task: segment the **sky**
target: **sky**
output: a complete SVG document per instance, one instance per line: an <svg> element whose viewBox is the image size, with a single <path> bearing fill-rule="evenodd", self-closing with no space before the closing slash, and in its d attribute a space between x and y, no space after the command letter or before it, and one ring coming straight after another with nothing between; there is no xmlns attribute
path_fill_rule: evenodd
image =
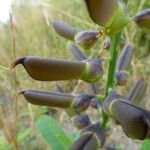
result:
<svg viewBox="0 0 150 150"><path fill-rule="evenodd" d="M9 11L11 4L12 0L0 0L0 22L6 22L9 18Z"/></svg>

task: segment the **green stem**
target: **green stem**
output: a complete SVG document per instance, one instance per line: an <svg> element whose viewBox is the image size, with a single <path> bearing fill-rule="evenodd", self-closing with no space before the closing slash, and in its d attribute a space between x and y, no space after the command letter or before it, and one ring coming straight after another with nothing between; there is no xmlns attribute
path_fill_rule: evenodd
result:
<svg viewBox="0 0 150 150"><path fill-rule="evenodd" d="M107 97L109 90L109 89L114 87L115 75L116 66L118 54L118 46L120 42L121 33L118 33L114 35L111 40L112 40L111 50L110 51L111 55L111 59L110 59L108 72L107 79L105 94L104 99ZM104 129L108 120L108 117L106 113L102 110L102 126Z"/></svg>

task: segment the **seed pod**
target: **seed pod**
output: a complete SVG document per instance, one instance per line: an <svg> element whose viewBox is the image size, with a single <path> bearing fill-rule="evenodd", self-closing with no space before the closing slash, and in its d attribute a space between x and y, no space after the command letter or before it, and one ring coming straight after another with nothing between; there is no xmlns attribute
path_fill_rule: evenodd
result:
<svg viewBox="0 0 150 150"><path fill-rule="evenodd" d="M87 132L90 132L95 134L99 142L99 145L102 146L104 145L106 138L104 133L100 125L100 122L95 122L97 123L91 124L83 129L82 131L82 135L83 134Z"/></svg>
<svg viewBox="0 0 150 150"><path fill-rule="evenodd" d="M143 31L150 32L150 9L145 9L147 10L144 10L136 14L133 18L133 19L135 22Z"/></svg>
<svg viewBox="0 0 150 150"><path fill-rule="evenodd" d="M95 82L99 80L102 76L103 72L102 67L101 60L97 59L92 59L84 61L71 61L60 59L50 59L48 58L36 57L29 56L27 57L20 58L13 62L10 67L11 69L18 65L18 64L22 64L28 73L33 79L43 81L51 81L66 80L81 79L87 82Z"/></svg>
<svg viewBox="0 0 150 150"><path fill-rule="evenodd" d="M118 73L117 71L115 75L116 85L121 86L125 85L127 83L128 79L129 76L127 72L123 71L119 71Z"/></svg>
<svg viewBox="0 0 150 150"><path fill-rule="evenodd" d="M70 40L74 40L74 36L81 30L75 28L72 26L62 21L58 20L54 20L52 23L53 27L57 33L58 34L63 37Z"/></svg>
<svg viewBox="0 0 150 150"><path fill-rule="evenodd" d="M117 64L117 69L118 71L125 70L128 68L131 62L132 57L133 53L133 49L132 45L128 44L127 45L126 44L122 50L121 54L119 56Z"/></svg>
<svg viewBox="0 0 150 150"><path fill-rule="evenodd" d="M74 117L73 118L73 122L75 126L79 129L82 129L87 126L91 124L91 122L87 114L85 113L83 113L78 115Z"/></svg>
<svg viewBox="0 0 150 150"><path fill-rule="evenodd" d="M73 55L75 59L79 61L83 61L83 60L87 59L85 55L84 57L84 55L81 51L75 44L71 44L69 47L69 49Z"/></svg>
<svg viewBox="0 0 150 150"><path fill-rule="evenodd" d="M76 100L72 103L72 108L78 111L79 112L85 111L88 107L91 101L91 99L95 96L92 95L80 94L76 96Z"/></svg>
<svg viewBox="0 0 150 150"><path fill-rule="evenodd" d="M112 101L109 107L109 112L108 112L112 118L113 118L118 122L119 122L122 127L123 130L127 136L131 138L136 139L142 140L146 138L150 138L150 112L143 109L137 107L122 100L118 99Z"/></svg>
<svg viewBox="0 0 150 150"><path fill-rule="evenodd" d="M143 98L146 91L147 86L146 81L142 78L138 80L134 85L130 91L127 97L127 99L133 103L134 104L138 106L141 101Z"/></svg>
<svg viewBox="0 0 150 150"><path fill-rule="evenodd" d="M27 101L32 104L38 105L55 107L66 108L70 108L72 103L75 98L74 96L68 94L60 93L55 93L42 91L36 90L28 90L20 92L20 94L23 94Z"/></svg>
<svg viewBox="0 0 150 150"><path fill-rule="evenodd" d="M78 138L77 140L72 146L70 149L71 150L97 150L99 146L98 147L98 142L96 136L92 133L87 133L83 134L80 138L79 136L79 140Z"/></svg>
<svg viewBox="0 0 150 150"><path fill-rule="evenodd" d="M77 34L76 35L74 39L76 43L83 47L85 49L90 49L96 42L98 38L98 36L101 34L99 32L90 30L86 30L88 31L82 31Z"/></svg>
<svg viewBox="0 0 150 150"><path fill-rule="evenodd" d="M90 16L93 21L106 29L106 33L110 35L112 35L122 30L122 29L129 21L129 17L126 13L124 9L122 4L116 0L85 0L86 5Z"/></svg>

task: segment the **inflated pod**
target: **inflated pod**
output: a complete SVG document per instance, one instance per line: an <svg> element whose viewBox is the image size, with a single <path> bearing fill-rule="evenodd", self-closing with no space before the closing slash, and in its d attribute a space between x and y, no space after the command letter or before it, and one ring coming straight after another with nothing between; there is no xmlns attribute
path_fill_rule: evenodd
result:
<svg viewBox="0 0 150 150"><path fill-rule="evenodd" d="M115 81L116 83L115 84L119 86L122 86L126 84L128 80L129 76L129 74L127 72L123 71L118 71L117 73L116 71L115 77Z"/></svg>
<svg viewBox="0 0 150 150"><path fill-rule="evenodd" d="M123 99L123 101L121 98L113 97L112 96L108 98L107 97L103 104L104 111L111 117L121 125L123 130L127 136L131 138L136 139L142 140L146 138L150 138L150 112L135 106L129 103Z"/></svg>
<svg viewBox="0 0 150 150"><path fill-rule="evenodd" d="M92 20L99 25L105 28L106 32L108 35L112 35L122 30L122 29L129 21L130 20L128 15L125 10L123 6L119 1L115 0L84 0L87 7L88 12Z"/></svg>
<svg viewBox="0 0 150 150"><path fill-rule="evenodd" d="M12 63L10 67L13 68L19 64L22 64L28 73L33 79L41 81L49 81L68 80L79 79L83 80L87 82L95 82L99 80L101 78L103 74L102 63L100 59L93 59L82 61L72 61L60 59L53 59L38 57L29 56L21 58L20 58L16 60Z"/></svg>
<svg viewBox="0 0 150 150"><path fill-rule="evenodd" d="M19 93L22 94L23 94L27 101L32 104L37 105L56 107L65 108L70 108L72 103L75 98L74 96L68 94L60 93L47 92L43 91L35 90L26 90Z"/></svg>
<svg viewBox="0 0 150 150"><path fill-rule="evenodd" d="M96 138L95 134L89 132L87 133L86 133L80 136L71 147L70 150L98 150L99 145L98 142L97 138Z"/></svg>
<svg viewBox="0 0 150 150"><path fill-rule="evenodd" d="M82 31L77 34L76 35L74 39L76 43L83 47L85 49L90 49L96 42L98 38L99 35L100 37L101 33L100 32L91 30L86 30L88 31Z"/></svg>
<svg viewBox="0 0 150 150"><path fill-rule="evenodd" d="M64 93L48 92L36 90L26 90L19 93L22 94L23 94L27 101L32 104L39 105L43 105L47 106L56 107L74 109L75 111L81 113L79 112L85 111L88 107L93 96L84 94L72 95Z"/></svg>
<svg viewBox="0 0 150 150"><path fill-rule="evenodd" d="M150 9L145 9L147 10L144 10L136 14L133 18L133 19L135 22L143 31L150 32Z"/></svg>
<svg viewBox="0 0 150 150"><path fill-rule="evenodd" d="M147 85L146 81L142 78L140 79L134 84L132 88L129 92L128 97L127 95L127 99L133 103L134 104L138 106L139 104L143 99L145 92L146 94Z"/></svg>
<svg viewBox="0 0 150 150"><path fill-rule="evenodd" d="M81 30L75 28L72 26L71 25L59 20L54 20L53 22L52 20L52 25L56 32L61 36L65 38L70 40L74 40L74 36Z"/></svg>
<svg viewBox="0 0 150 150"><path fill-rule="evenodd" d="M82 129L87 126L91 124L91 122L87 114L86 113L82 113L74 117L73 118L73 122L76 128L77 127L78 129Z"/></svg>
<svg viewBox="0 0 150 150"><path fill-rule="evenodd" d="M128 45L125 45L121 52L121 53L118 58L117 65L117 70L119 71L128 69L129 65L130 65L133 53L133 48L131 44L126 44Z"/></svg>
<svg viewBox="0 0 150 150"><path fill-rule="evenodd" d="M69 49L73 55L76 60L81 61L88 59L87 58L81 51L77 46L78 45L72 44L69 46Z"/></svg>

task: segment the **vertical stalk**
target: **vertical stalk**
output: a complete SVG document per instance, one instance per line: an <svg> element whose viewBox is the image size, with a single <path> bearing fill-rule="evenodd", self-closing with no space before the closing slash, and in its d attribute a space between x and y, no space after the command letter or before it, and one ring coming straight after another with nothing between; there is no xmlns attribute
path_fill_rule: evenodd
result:
<svg viewBox="0 0 150 150"><path fill-rule="evenodd" d="M13 106L14 114L14 118L15 122L14 120L15 126L14 124L15 128L15 133L14 137L15 135L14 145L14 149L17 150L18 150L17 136L16 121L17 123L18 111L17 113L18 108L16 107L18 107L17 100L17 81L16 72L15 70L13 75L14 77L14 101L15 101ZM16 41L15 32L15 28L13 20L13 8L14 10L13 6L13 2L12 5L11 9L12 9L9 15L10 15L10 26L12 33L12 51L13 59L16 59Z"/></svg>
<svg viewBox="0 0 150 150"><path fill-rule="evenodd" d="M106 87L105 91L104 100L107 97L109 89L114 87L114 83L115 75L116 66L118 54L118 46L120 42L121 33L118 33L114 35L111 40L112 40L112 43L110 51L111 57L110 59L108 72L107 79ZM106 113L102 110L102 128L105 128L106 124L108 120L108 117Z"/></svg>

